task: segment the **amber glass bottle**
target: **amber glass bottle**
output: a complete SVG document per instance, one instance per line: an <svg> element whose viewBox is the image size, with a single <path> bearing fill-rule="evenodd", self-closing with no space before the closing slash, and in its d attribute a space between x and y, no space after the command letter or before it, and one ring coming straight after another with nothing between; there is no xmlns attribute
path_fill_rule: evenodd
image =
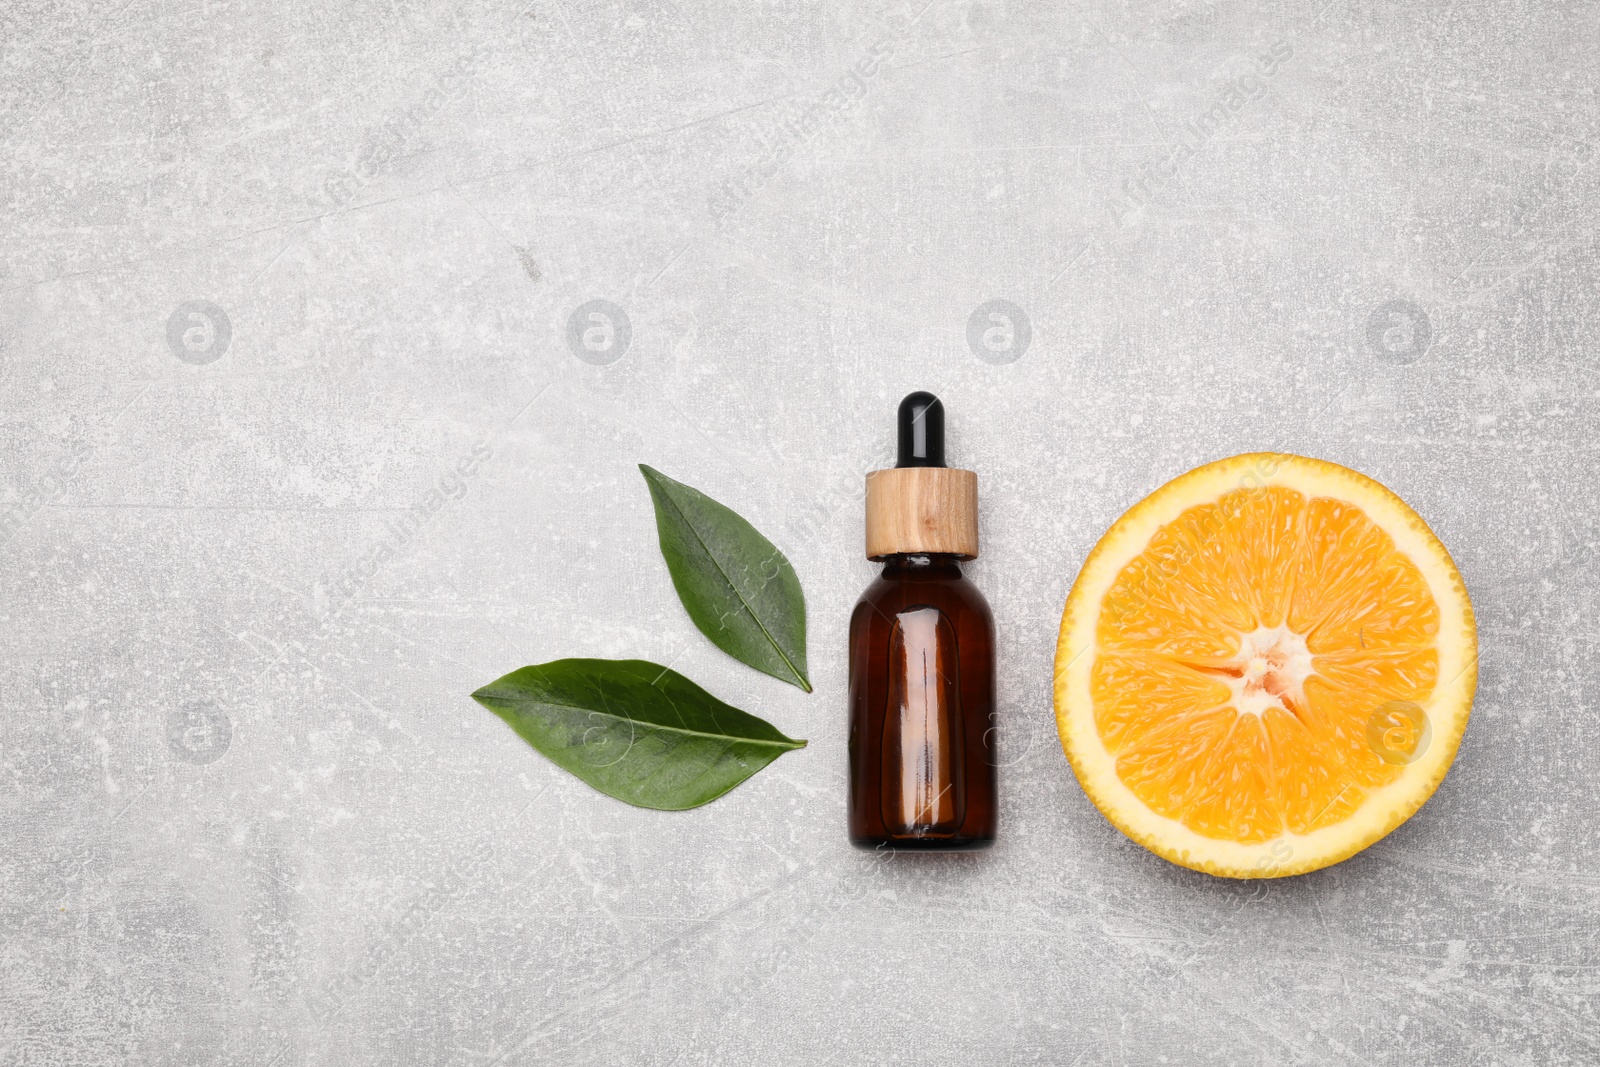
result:
<svg viewBox="0 0 1600 1067"><path fill-rule="evenodd" d="M867 849L958 850L985 848L994 841L997 801L993 756L994 634L991 614L982 594L963 577L959 563L977 556L976 475L944 467L943 406L929 393L913 393L900 404L898 466L867 476L867 555L885 568L856 604L850 627L850 775L849 830L853 844Z"/></svg>

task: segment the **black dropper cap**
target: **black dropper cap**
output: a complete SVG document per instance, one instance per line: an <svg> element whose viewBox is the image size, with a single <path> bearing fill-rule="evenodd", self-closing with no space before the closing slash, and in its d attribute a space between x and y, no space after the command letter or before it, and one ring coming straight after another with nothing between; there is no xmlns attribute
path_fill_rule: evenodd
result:
<svg viewBox="0 0 1600 1067"><path fill-rule="evenodd" d="M896 467L945 467L944 410L941 401L930 392L918 391L906 396L898 407L898 446Z"/></svg>

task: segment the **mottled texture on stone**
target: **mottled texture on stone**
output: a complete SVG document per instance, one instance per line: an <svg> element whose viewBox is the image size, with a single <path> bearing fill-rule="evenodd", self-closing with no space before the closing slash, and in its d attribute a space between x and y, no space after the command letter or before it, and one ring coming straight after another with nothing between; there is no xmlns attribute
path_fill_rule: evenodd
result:
<svg viewBox="0 0 1600 1067"><path fill-rule="evenodd" d="M1600 10L1583 4L1283 2L588 3L144 3L8 0L0 17L0 864L0 1064L88 1065L913 1063L1553 1065L1600 1061L1600 720L1596 714L1600 129ZM1404 495L1455 554L1479 612L1479 700L1453 772L1417 817L1360 856L1319 874L1267 884L1223 882L1168 865L1112 830L1080 791L1055 738L1049 687L1059 610L1098 534L1143 494L1197 463L1257 448L1292 450L1357 467ZM845 623L873 569L861 558L863 473L890 461L895 402L919 387L945 399L952 462L981 472L984 557L969 568L999 620L1002 839L987 855L874 859L845 842ZM513 667L564 656L643 657L667 664L809 744L705 809L669 815L614 803L544 761L467 695ZM693 630L659 560L643 461L750 517L793 561L808 596L813 696L737 665Z"/></svg>

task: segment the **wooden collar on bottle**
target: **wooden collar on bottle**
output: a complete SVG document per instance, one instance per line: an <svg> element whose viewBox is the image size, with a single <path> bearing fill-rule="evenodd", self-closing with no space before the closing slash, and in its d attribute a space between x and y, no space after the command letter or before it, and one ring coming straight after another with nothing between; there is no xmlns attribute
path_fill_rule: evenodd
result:
<svg viewBox="0 0 1600 1067"><path fill-rule="evenodd" d="M971 471L941 467L899 467L870 472L866 478L866 556L874 560L893 554L922 553L946 553L970 560L978 556L977 475Z"/></svg>

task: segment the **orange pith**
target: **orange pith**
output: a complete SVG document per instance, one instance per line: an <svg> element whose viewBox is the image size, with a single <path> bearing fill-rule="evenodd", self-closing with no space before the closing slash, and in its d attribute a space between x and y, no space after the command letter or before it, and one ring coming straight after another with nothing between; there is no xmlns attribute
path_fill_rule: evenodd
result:
<svg viewBox="0 0 1600 1067"><path fill-rule="evenodd" d="M1090 683L1096 726L1123 782L1151 809L1206 837L1246 843L1265 842L1286 831L1301 835L1346 818L1372 789L1395 780L1405 768L1368 740L1375 713L1389 702L1424 703L1437 681L1438 608L1420 571L1356 505L1279 486L1235 489L1215 501L1187 508L1118 573L1102 604ZM1395 716L1393 744L1406 745L1404 716Z"/></svg>

